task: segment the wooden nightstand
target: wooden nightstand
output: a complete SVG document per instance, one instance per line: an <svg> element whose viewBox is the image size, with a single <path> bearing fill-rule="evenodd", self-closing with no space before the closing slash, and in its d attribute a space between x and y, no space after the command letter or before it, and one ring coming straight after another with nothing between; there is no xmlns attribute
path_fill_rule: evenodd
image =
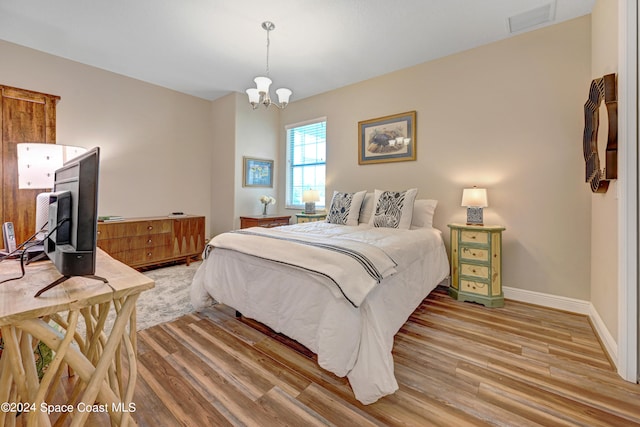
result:
<svg viewBox="0 0 640 427"><path fill-rule="evenodd" d="M451 286L449 292L452 297L458 300L476 302L489 307L504 307L504 297L502 289L502 232L506 228L499 226L480 226L457 224L449 224L451 235Z"/></svg>
<svg viewBox="0 0 640 427"><path fill-rule="evenodd" d="M259 215L255 216L242 216L240 217L242 229L256 226L268 228L286 225L289 225L290 216L266 215Z"/></svg>
<svg viewBox="0 0 640 427"><path fill-rule="evenodd" d="M323 213L307 214L303 212L304 213L300 213L296 214L297 222L298 223L315 222L320 221L324 221L326 218L327 214Z"/></svg>

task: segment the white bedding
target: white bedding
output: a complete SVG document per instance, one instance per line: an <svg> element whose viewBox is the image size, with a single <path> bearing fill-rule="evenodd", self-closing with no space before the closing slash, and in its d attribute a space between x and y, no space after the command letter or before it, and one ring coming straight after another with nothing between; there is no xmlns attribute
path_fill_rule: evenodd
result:
<svg viewBox="0 0 640 427"><path fill-rule="evenodd" d="M333 243L344 240L368 243L381 249L395 261L397 272L385 278L369 292L357 308L337 290L335 284L323 275L228 249L216 248L211 251L195 275L191 290L192 303L197 310L213 303L212 298L236 309L246 316L257 320L301 343L317 354L319 365L339 376L347 376L357 399L366 405L397 390L391 353L394 335L424 298L449 274L449 264L440 231L429 227L411 230L335 225L322 222L312 222L273 229L280 235L295 238L330 236ZM262 251L269 251L268 247L261 247Z"/></svg>

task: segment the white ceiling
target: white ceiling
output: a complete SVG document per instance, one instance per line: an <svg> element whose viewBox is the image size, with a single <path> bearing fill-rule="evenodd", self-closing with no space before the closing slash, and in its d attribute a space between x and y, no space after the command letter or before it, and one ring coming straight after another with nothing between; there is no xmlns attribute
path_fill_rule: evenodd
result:
<svg viewBox="0 0 640 427"><path fill-rule="evenodd" d="M273 89L284 86L293 90L292 101L509 37L508 17L552 3L556 23L591 13L595 0L93 0L0 0L0 39L203 98L213 100L232 91L242 92L253 85L253 77L264 74L266 65L266 33L260 26L264 20L275 22L276 28L270 35L270 76L274 82ZM530 29L536 29L549 24L541 24Z"/></svg>

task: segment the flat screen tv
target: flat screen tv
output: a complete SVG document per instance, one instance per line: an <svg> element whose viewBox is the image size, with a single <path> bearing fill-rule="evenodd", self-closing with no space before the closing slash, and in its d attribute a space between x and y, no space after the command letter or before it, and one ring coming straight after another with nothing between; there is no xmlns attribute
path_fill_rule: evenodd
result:
<svg viewBox="0 0 640 427"><path fill-rule="evenodd" d="M96 147L79 156L68 161L59 169L55 171L55 184L49 199L49 216L48 225L49 233L44 243L44 250L62 276L62 277L39 291L36 296L74 276L84 276L100 280L106 283L105 279L95 276L96 262L98 188L100 153L100 149Z"/></svg>

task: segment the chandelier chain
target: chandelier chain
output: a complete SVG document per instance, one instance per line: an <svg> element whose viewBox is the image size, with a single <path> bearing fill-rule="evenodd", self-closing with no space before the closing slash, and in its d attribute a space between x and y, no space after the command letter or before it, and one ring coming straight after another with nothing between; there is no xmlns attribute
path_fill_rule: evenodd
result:
<svg viewBox="0 0 640 427"><path fill-rule="evenodd" d="M267 34L266 53L266 72L267 78L269 75L269 57L270 43L270 39L269 32L270 34L270 29L268 29L266 30Z"/></svg>

